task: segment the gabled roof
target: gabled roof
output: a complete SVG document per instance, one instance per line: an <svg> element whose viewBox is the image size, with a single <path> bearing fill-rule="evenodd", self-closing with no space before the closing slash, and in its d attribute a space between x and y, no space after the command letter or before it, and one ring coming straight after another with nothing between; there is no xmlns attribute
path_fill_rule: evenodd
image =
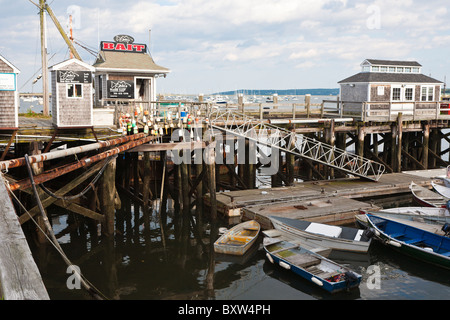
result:
<svg viewBox="0 0 450 320"><path fill-rule="evenodd" d="M361 72L340 81L337 83L356 83L354 82L365 83L382 82L389 83L431 83L442 84L443 82L422 74L406 73L397 73L365 72Z"/></svg>
<svg viewBox="0 0 450 320"><path fill-rule="evenodd" d="M419 67L423 66L419 63L415 61L400 61L388 60L370 59L366 59L363 63L366 61L370 63L372 65L381 65L388 66L386 65L395 66L410 66Z"/></svg>
<svg viewBox="0 0 450 320"><path fill-rule="evenodd" d="M14 65L1 55L0 56L0 60L1 60L6 64L13 69L13 73L18 73L16 74L20 73L20 70L14 66Z"/></svg>
<svg viewBox="0 0 450 320"><path fill-rule="evenodd" d="M69 59L56 64L48 68L52 71L54 70L58 70L67 66L73 63L78 64L84 67L93 72L95 69L94 67L82 61L75 58L71 58L73 59Z"/></svg>
<svg viewBox="0 0 450 320"><path fill-rule="evenodd" d="M93 65L97 71L133 72L153 73L160 74L165 74L171 71L167 68L157 65L149 54L145 53L120 52L110 51L100 51L97 57L96 61Z"/></svg>

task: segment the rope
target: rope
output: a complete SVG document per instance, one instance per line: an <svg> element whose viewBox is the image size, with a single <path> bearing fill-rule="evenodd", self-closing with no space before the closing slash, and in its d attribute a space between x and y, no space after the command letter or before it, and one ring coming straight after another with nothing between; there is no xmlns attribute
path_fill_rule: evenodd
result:
<svg viewBox="0 0 450 320"><path fill-rule="evenodd" d="M99 179L103 173L107 166L113 159L117 158L117 155L112 155L114 156L109 157L99 172L93 180L89 184L85 189L76 195L70 196L59 196L54 193L48 189L43 185L43 183L39 184L39 185L44 192L48 194L48 195L57 199L68 201L74 200L81 197L89 191Z"/></svg>
<svg viewBox="0 0 450 320"><path fill-rule="evenodd" d="M68 266L72 266L73 264L67 257L63 251L53 232L52 228L39 197L33 175L29 160L27 154L25 154L25 158L28 172L34 194L42 217L47 230L50 235L51 239L46 236L49 240L54 246L60 254ZM84 276L78 273L78 272L75 268L74 271L80 277L81 283L90 294L95 298L99 300L102 300L106 298L101 292L85 280ZM45 233L41 228L41 230L45 235Z"/></svg>

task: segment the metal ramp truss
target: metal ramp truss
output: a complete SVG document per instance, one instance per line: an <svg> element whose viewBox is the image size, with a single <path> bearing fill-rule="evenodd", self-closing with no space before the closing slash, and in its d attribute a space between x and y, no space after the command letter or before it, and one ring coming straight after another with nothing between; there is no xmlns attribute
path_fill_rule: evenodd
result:
<svg viewBox="0 0 450 320"><path fill-rule="evenodd" d="M294 155L305 158L342 171L354 176L375 181L379 180L385 170L384 165L369 159L364 158L357 155L294 132L269 124L233 111L214 110L210 114L208 122L212 128L226 132L239 137L243 137L269 147L274 147Z"/></svg>

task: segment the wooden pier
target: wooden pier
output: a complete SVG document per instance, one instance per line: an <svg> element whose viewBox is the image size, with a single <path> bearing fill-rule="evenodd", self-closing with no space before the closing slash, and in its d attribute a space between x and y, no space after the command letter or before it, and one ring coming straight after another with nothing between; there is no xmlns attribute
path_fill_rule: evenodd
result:
<svg viewBox="0 0 450 320"><path fill-rule="evenodd" d="M353 223L355 214L359 214L359 210L371 210L376 211L384 207L394 206L399 203L410 203L412 198L409 186L412 181L421 186L430 187L432 178L445 175L445 169L434 169L436 170L413 171L398 173L384 174L377 183L355 179L301 182L289 187L267 188L216 193L218 211L229 218L238 217L245 219L255 219L260 222L264 229L270 229L272 226L268 217L272 215L300 219L322 223L340 225ZM205 202L209 204L208 193Z"/></svg>
<svg viewBox="0 0 450 320"><path fill-rule="evenodd" d="M149 229L151 200L161 200L158 218L161 231L161 241L165 244L168 229L166 210L167 199L173 199L176 214L182 221L179 226L184 237L201 234L204 221L215 223L218 213L239 219L257 219L265 229L271 228L268 216L277 215L332 224L350 224L360 209L374 210L397 203L410 201L409 185L411 181L429 187L431 178L445 174L450 149L443 148L440 142L449 139L444 130L449 128L448 116L434 119L405 119L400 113L395 119L382 122L365 122L360 118L345 118L343 114L326 114L323 105L315 113L310 107L294 105L290 112L262 108L251 111L239 106L245 117L253 116L253 120L247 123L264 124L281 128L291 136L302 135L316 141L365 158L368 163L378 162L385 170L377 181L356 177L335 167L299 155L298 150L288 149L285 139L280 140L279 161L276 173L270 177L271 188L263 187L257 188L258 172L268 166L266 151L259 147L256 163L251 162L249 152L254 141L236 130L236 138L244 139L245 157L238 161L238 150L229 140L217 138L221 135L225 138L225 128L229 131L244 125L245 120L215 121L216 135L211 139L171 141L174 129L185 129L192 133L193 128L210 129L212 124L208 116L211 111L211 105L184 103L183 110L192 115L192 123L164 117L169 110L181 113L181 104L156 111L158 115L164 114L151 132L145 134L143 123L138 121L138 133L118 134L119 111L125 111L123 106L116 109L114 126L101 126L57 131L48 120L19 119L19 128L13 132L2 132L4 147L0 166L10 191L2 192L3 212L16 215L16 224L7 226L15 230L0 229L0 238L24 243L10 234L20 235L21 227L30 223L30 216L17 205L10 205L7 195L13 193L20 199L24 199L29 213L34 217L39 211L30 188L30 181L23 158L26 153L36 167L35 176L36 184L43 184L59 198L42 194L41 200L45 209L51 205L61 207L86 220L93 239L97 237L97 226L101 226L101 237L114 240L116 212L121 206L121 198L127 197L144 208L143 227ZM27 296L14 293L6 283L14 278L1 276L4 298L43 299L49 298L41 290L43 281L36 272L30 279L37 293ZM28 253L19 259L23 265L34 264ZM47 241L41 234L35 237L39 245L44 245ZM4 249L0 253L0 263L9 259ZM23 268L6 263L9 272ZM176 164L174 155L187 160ZM97 175L102 177L92 183ZM82 193L83 197L71 199ZM3 242L7 247L14 244ZM306 107L302 112L296 108Z"/></svg>

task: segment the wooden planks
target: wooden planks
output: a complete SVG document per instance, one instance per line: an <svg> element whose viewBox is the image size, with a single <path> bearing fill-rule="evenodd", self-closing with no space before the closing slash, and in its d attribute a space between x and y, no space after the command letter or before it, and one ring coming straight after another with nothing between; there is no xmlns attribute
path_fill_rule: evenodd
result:
<svg viewBox="0 0 450 320"><path fill-rule="evenodd" d="M247 219L257 219L264 229L271 228L271 223L267 216L274 215L331 224L346 224L354 221L354 215L359 213L359 209L374 210L379 210L379 207L362 201L377 197L387 198L392 197L403 197L410 194L409 184L413 181L421 186L429 187L433 177L445 175L445 169L384 174L378 182L367 181L357 178L349 179L318 181L311 181L299 183L292 187L284 187L265 189L257 189L217 193L218 209L226 216L242 216ZM208 195L205 195L205 204L208 205Z"/></svg>
<svg viewBox="0 0 450 320"><path fill-rule="evenodd" d="M5 181L1 172L0 175L0 275L1 295L4 300L50 300L38 269L34 261L29 247L20 225L8 192L6 188Z"/></svg>

